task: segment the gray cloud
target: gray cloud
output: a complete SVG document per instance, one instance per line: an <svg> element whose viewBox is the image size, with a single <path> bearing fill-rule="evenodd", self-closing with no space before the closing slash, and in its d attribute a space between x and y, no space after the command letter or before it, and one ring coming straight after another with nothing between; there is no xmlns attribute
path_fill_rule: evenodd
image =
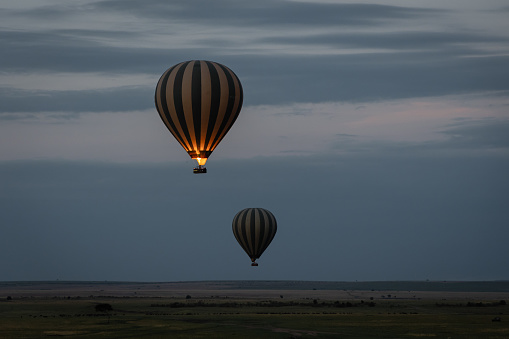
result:
<svg viewBox="0 0 509 339"><path fill-rule="evenodd" d="M262 57L250 58L252 62L247 77L248 85L257 88L253 95L256 102L265 102L270 103L295 101L306 102L337 101L369 101L383 99L435 96L464 93L478 91L503 90L507 88L506 80L509 75L506 66L509 62L509 57L503 56L476 58L445 58L439 53L408 52L410 53L377 53L354 55L299 57ZM258 75L248 75L258 65ZM263 87L265 82L272 85Z"/></svg>
<svg viewBox="0 0 509 339"><path fill-rule="evenodd" d="M399 159L406 158L420 157L430 159L446 157L455 158L469 154L474 157L483 157L495 150L498 157L509 154L509 120L503 119L488 118L486 119L455 119L455 122L443 127L436 132L446 137L442 139L419 142L376 140L366 141L356 135L342 134L337 134L331 142L331 148L333 152L337 151L354 156L379 157L375 154L381 154L380 158L395 157Z"/></svg>
<svg viewBox="0 0 509 339"><path fill-rule="evenodd" d="M495 149L504 148L509 150L509 120L490 119L476 120L473 121L469 119L461 122L452 127L446 129L440 132L449 137L448 142L449 147L475 149L479 148L486 149Z"/></svg>
<svg viewBox="0 0 509 339"><path fill-rule="evenodd" d="M112 47L99 42L95 38L89 39L90 32L71 30L56 30L58 31L34 32L3 32L1 42L6 47L2 51L3 62L2 67L5 71L14 72L37 72L46 71L69 72L98 72L121 73L144 72L150 73L166 69L169 62L178 62L192 53L188 51L182 51L178 52L161 49L148 49L132 47Z"/></svg>
<svg viewBox="0 0 509 339"><path fill-rule="evenodd" d="M296 102L350 101L357 102L389 99L434 96L482 91L507 91L506 80L509 76L509 57L499 56L476 58L461 58L439 59L439 54L427 54L427 58L421 53L410 53L307 57L273 57L265 56L236 58L231 56L222 58L241 78L245 93L245 105L273 104ZM36 91L24 92L18 89L5 88L0 95L0 111L7 112L62 110L82 111L146 109L153 107L153 88L142 87L134 85L105 90L61 91ZM182 61L167 53L159 55L153 51L150 57L141 57L138 52L115 50L113 54L101 54L95 62L82 56L84 60L79 69L87 68L91 71L117 70L125 73L129 68L154 72L159 69L153 76L155 85L159 76L171 63ZM64 62L54 64L55 60L47 60L47 65L58 65L64 71L71 71L75 69L75 59L66 66ZM153 63L139 63L140 58L144 60L158 60ZM115 63L113 59L122 54L122 61ZM108 64L115 64L110 70Z"/></svg>
<svg viewBox="0 0 509 339"><path fill-rule="evenodd" d="M196 23L220 25L251 25L285 26L289 25L308 26L351 25L355 26L364 25L378 25L389 19L409 19L437 13L437 11L428 9L414 8L368 4L343 4L311 3L287 1L271 1L265 0L254 2L238 2L226 0L216 1L212 4L206 0L196 1L187 1L183 0L168 2L157 0L146 1L146 5L140 7L138 2L132 0L128 1L113 0L98 2L92 5L97 11L108 10L126 12L133 14L146 16L150 18L186 20L191 20Z"/></svg>
<svg viewBox="0 0 509 339"><path fill-rule="evenodd" d="M268 42L285 45L299 44L300 45L325 45L343 48L352 48L391 49L404 51L409 50L418 50L427 56L431 53L439 51L443 53L459 55L469 55L486 54L486 53L472 46L464 46L465 44L484 43L505 43L509 42L508 37L483 35L473 32L439 32L417 31L409 32L399 31L376 33L356 32L344 33L339 30L336 32L332 33L311 34L298 37L293 36L267 37L261 39L262 42Z"/></svg>
<svg viewBox="0 0 509 339"><path fill-rule="evenodd" d="M209 59L228 64L241 78L246 92L245 105L289 103L294 102L357 101L433 96L483 91L507 90L506 80L509 76L509 57L492 55L476 46L480 43L506 43L508 38L468 31L438 32L397 30L397 20L424 18L437 19L443 11L425 9L361 4L317 4L282 1L278 2L268 1L241 4L224 1L209 3L182 1L169 3L164 1L154 0L141 7L137 1L102 1L76 7L50 6L14 12L21 17L25 15L42 20L64 15L85 17L94 13L127 14L140 18L160 18L176 25L177 31L160 31L152 26L150 21L138 23L142 29L123 30L42 28L38 30L3 30L0 39L2 46L2 71L7 73L56 72L100 72L113 74L146 73L154 76L154 84L165 69L178 62L191 59ZM44 110L75 109L86 111L101 110L100 100L104 100L103 108L110 110L122 110L125 106L122 102L141 109L153 107L149 100L132 101L141 96L133 91L137 84L123 85L112 95L103 95L93 91L77 93L63 92L46 92L42 89L37 93L25 93L34 104L14 102L16 89L0 93L3 112L39 109ZM189 26L203 24L210 27L238 26L242 21L242 35L251 30L253 35L246 36L245 46L220 35L200 37L192 35L187 46L169 43L162 46L141 47L135 42L161 34L184 37ZM306 25L314 25L326 28L330 33L304 35L300 37L284 36L294 31L288 24L301 25L304 33ZM381 32L340 31L337 26L348 25L367 27L388 23L393 25L391 31ZM264 54L267 43L277 46L297 45L302 52ZM320 45L338 50L358 47L361 53L335 55L320 53ZM389 49L388 53L362 53L370 49ZM266 28L265 24L277 26L281 29ZM133 98L133 100L117 101L122 98ZM66 103L70 97L75 104ZM111 45L112 40L122 43ZM309 56L305 50L313 51Z"/></svg>
<svg viewBox="0 0 509 339"><path fill-rule="evenodd" d="M251 55L235 56L218 56L216 51L200 52L198 58L212 59L228 64L241 77L246 93L246 104L271 104L291 102L354 101L367 101L385 99L433 96L481 91L507 90L506 80L509 76L509 56L492 56L463 58L453 49L441 51L441 46L454 39L450 37L438 40L436 47L425 51L416 51L343 55L304 56L300 55L278 56ZM51 45L50 43L59 40L52 37L44 38L44 34L32 33L27 34L13 33L11 38L6 34L8 41L4 41L6 48L1 52L5 58L2 66L5 70L18 71L100 72L113 73L146 72L154 75L154 84L165 69L173 64L197 55L192 49L170 50L111 47L92 42L81 44L70 38ZM98 102L97 95L105 100L112 97L91 92L83 92L74 96L84 98L75 102L76 106L88 111L91 102ZM54 100L49 98L47 102L54 102L42 110L49 110L56 106L65 107L69 105L59 103L59 99L67 97L69 93L53 93L44 94L56 95ZM14 97L2 92L3 106L26 106L27 103L8 103ZM133 97L133 86L116 89L123 97ZM140 100L136 107L147 108L153 105L147 100ZM474 36L462 36L459 40L476 40ZM107 104L108 109L122 109L123 105L113 108ZM14 47L20 41L28 41L20 46ZM396 39L391 43L397 46ZM30 41L37 42L34 46Z"/></svg>
<svg viewBox="0 0 509 339"><path fill-rule="evenodd" d="M121 87L108 89L94 90L66 91L29 91L21 90L3 89L0 98L0 118L12 116L8 113L19 112L46 112L50 111L83 112L120 111L140 110L153 107L153 96L155 85L152 87ZM9 114L1 114L4 112Z"/></svg>

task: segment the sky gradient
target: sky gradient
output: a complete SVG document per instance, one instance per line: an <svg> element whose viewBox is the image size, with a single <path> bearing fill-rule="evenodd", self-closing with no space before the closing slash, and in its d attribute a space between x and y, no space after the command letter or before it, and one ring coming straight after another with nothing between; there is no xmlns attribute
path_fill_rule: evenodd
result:
<svg viewBox="0 0 509 339"><path fill-rule="evenodd" d="M159 281L254 279L275 280L509 280L509 101L509 7L505 0L469 1L305 1L149 0L142 3L128 0L34 1L0 1L0 232L5 244L0 247L1 280L108 280ZM207 162L207 175L192 175L194 163L167 130L154 107L154 90L160 75L170 66L193 58L215 61L230 67L243 83L244 103L238 120ZM278 222L278 232L255 268L234 238L231 225L235 213L250 206L271 210Z"/></svg>

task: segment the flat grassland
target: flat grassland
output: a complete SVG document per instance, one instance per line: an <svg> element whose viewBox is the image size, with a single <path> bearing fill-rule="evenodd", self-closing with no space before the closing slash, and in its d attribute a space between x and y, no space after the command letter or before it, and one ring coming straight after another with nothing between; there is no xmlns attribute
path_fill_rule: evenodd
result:
<svg viewBox="0 0 509 339"><path fill-rule="evenodd" d="M446 338L509 338L509 282L314 282L292 281L212 281L207 282L139 283L105 282L0 282L0 338L41 338L54 336L88 338L408 338L423 337Z"/></svg>

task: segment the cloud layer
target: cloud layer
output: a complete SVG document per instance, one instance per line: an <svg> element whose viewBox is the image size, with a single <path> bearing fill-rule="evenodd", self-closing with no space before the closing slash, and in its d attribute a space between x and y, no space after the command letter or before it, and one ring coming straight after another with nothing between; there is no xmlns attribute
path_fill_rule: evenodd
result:
<svg viewBox="0 0 509 339"><path fill-rule="evenodd" d="M509 157L509 28L505 1L360 1L354 4L343 1L197 1L135 0L82 0L65 3L43 0L0 4L0 166L0 230L7 243L0 248L0 263L10 267L0 280L138 280L142 281L222 279L381 280L507 279L507 216ZM161 74L173 64L190 59L214 60L230 67L240 78L244 91L244 107L235 125L210 158L206 176L195 176L190 172L194 164L166 130L156 112L153 101L155 85ZM241 208L262 206L274 212L281 228L255 271L231 234L231 219Z"/></svg>
<svg viewBox="0 0 509 339"><path fill-rule="evenodd" d="M76 72L75 83L80 81L79 73L148 74L156 82L159 75L172 64L189 59L211 59L230 65L242 79L246 90L246 105L277 104L292 102L359 101L432 96L484 91L507 90L508 62L507 35L497 31L468 29L468 23L462 22L459 9L436 9L368 4L327 4L284 1L243 2L217 1L212 5L185 1L169 3L157 0L149 2L141 8L138 3L129 1L105 1L76 3L65 6L48 4L33 8L6 10L2 18L14 28L2 30L2 68L4 73L46 73L51 83L51 73ZM35 102L34 107L48 106L46 110L67 110L70 106L40 102L42 96L53 102L61 102L70 96L75 103L73 110L94 111L101 107L90 107L91 102L105 102L103 110L125 110L125 97L141 102L132 109L148 109L151 102L142 100L153 86L130 82L119 82L117 89L102 97L95 92L70 93L66 91L47 91L42 87L33 92L3 88L0 112L31 110L24 102ZM441 30L450 20L456 24L446 31ZM29 20L28 29L17 24ZM110 18L103 23L96 23L97 18ZM18 100L21 94L28 100Z"/></svg>

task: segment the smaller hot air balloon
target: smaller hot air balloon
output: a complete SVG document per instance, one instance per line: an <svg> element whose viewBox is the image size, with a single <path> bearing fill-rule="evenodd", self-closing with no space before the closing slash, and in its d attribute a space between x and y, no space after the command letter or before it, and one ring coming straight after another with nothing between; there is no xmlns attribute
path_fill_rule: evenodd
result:
<svg viewBox="0 0 509 339"><path fill-rule="evenodd" d="M261 208L246 208L237 213L233 220L232 227L235 238L251 259L253 266L259 266L255 261L259 258L271 242L275 235L277 230L277 223L273 214L268 210Z"/></svg>

